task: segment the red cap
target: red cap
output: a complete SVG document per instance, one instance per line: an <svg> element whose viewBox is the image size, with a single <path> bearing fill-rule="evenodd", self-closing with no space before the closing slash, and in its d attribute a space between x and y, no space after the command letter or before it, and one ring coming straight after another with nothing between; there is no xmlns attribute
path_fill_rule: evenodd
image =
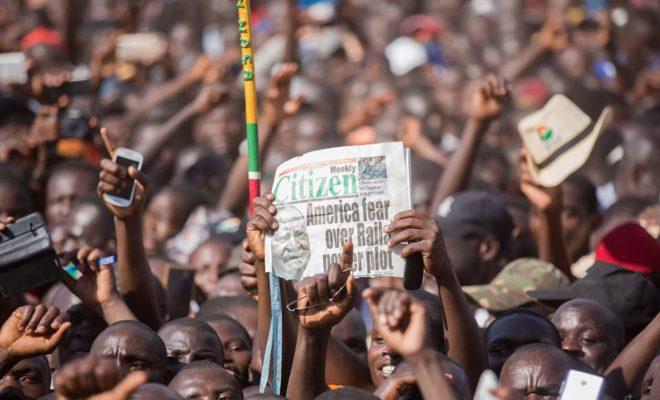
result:
<svg viewBox="0 0 660 400"><path fill-rule="evenodd" d="M60 33L56 30L44 27L37 27L25 35L21 41L21 49L25 51L36 45L42 44L57 47L63 50L64 48L64 41Z"/></svg>
<svg viewBox="0 0 660 400"><path fill-rule="evenodd" d="M616 227L606 234L596 248L596 260L618 265L629 270L649 275L655 271L660 271L660 243L654 238L642 227L638 224L634 223L626 223Z"/></svg>

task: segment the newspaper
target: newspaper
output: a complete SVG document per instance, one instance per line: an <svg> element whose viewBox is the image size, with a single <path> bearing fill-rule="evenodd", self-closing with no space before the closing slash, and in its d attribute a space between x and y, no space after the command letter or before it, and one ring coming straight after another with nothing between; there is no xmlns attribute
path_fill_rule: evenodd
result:
<svg viewBox="0 0 660 400"><path fill-rule="evenodd" d="M277 209L276 218L280 227L273 235L266 238L266 270L284 279L296 280L319 273L327 272L331 264L340 263L344 241L351 240L354 246L353 274L357 277L374 277L378 276L403 277L405 261L398 255L401 247L390 249L387 245L390 236L382 231L397 213L411 208L410 182L410 152L399 142L369 145L332 148L311 152L285 162L279 166L276 172L272 191Z"/></svg>

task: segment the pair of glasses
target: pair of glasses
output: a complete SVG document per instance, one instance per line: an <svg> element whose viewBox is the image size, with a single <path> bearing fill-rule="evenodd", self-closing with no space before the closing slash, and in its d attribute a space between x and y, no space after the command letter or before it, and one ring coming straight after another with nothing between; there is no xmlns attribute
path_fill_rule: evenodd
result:
<svg viewBox="0 0 660 400"><path fill-rule="evenodd" d="M298 312L307 310L317 308L323 307L329 304L339 297L346 290L347 282L346 282L333 294L329 298L327 302L310 305L303 307L296 307L296 304L301 300L307 299L308 298L307 294L292 301L286 305L287 310L291 312ZM342 270L341 273L350 272L352 268L347 268L349 269Z"/></svg>

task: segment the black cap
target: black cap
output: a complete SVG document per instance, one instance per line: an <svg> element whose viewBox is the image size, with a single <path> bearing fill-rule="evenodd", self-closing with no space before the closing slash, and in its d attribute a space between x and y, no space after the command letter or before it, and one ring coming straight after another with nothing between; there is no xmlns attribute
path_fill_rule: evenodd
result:
<svg viewBox="0 0 660 400"><path fill-rule="evenodd" d="M447 236L464 238L473 236L482 237L491 235L495 237L503 244L507 243L511 236L514 226L513 220L507 210L504 200L498 194L484 191L466 191L446 198L437 210L443 235Z"/></svg>
<svg viewBox="0 0 660 400"><path fill-rule="evenodd" d="M642 275L613 264L597 261L588 271L585 277L576 281L566 288L560 289L540 289L527 292L527 294L545 304L555 307L566 301L578 298L587 298L598 302L606 306L622 318L630 339L630 335L634 335L642 330L656 315L660 310L660 293L656 288L653 283Z"/></svg>

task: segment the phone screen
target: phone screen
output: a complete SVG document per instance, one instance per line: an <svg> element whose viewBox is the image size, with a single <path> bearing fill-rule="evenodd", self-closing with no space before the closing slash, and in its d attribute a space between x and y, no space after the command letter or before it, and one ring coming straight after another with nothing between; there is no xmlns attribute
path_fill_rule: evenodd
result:
<svg viewBox="0 0 660 400"><path fill-rule="evenodd" d="M125 188L109 193L110 195L127 200L130 200L132 191L135 184L132 179L132 185L130 185ZM117 156L115 161L118 165L127 169L131 166L138 168L139 162L135 160L130 159L119 156Z"/></svg>

